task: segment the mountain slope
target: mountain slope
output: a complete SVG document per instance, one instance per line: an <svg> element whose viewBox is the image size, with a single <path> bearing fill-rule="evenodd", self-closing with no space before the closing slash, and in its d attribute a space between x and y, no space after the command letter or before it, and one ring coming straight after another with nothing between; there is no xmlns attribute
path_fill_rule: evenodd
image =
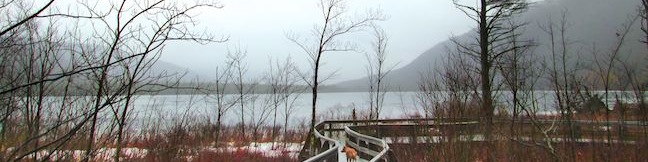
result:
<svg viewBox="0 0 648 162"><path fill-rule="evenodd" d="M628 22L636 12L639 1L629 0L614 1L606 0L548 0L536 3L529 10L529 11L521 15L519 19L529 23L526 27L523 37L533 39L540 45L534 50L533 54L540 56L536 58L547 58L550 56L549 47L545 44L550 41L548 35L539 26L546 25L549 21L559 24L563 12L567 14L568 27L567 36L571 44L573 53L580 53L580 55L570 57L579 58L573 60L586 60L591 58L592 45L596 45L597 53L603 53L608 52L616 43L618 30L622 28L623 24ZM456 46L451 41L447 40L435 45L406 66L392 71L387 77L385 82L393 91L399 87L405 90L416 90L418 81L420 80L420 74L432 71L441 66L447 55L447 49ZM643 60L638 58L642 56L645 51L645 47L638 41L641 40L641 34L639 21L634 23L621 52L626 54L628 60ZM367 77L359 79L351 80L336 84L333 86L342 89L365 90L367 86ZM466 40L478 34L474 31L457 36L457 40Z"/></svg>

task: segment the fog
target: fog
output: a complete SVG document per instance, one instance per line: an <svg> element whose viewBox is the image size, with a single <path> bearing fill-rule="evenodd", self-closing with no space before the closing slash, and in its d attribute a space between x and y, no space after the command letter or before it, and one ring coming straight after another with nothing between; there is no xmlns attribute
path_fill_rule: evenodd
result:
<svg viewBox="0 0 648 162"><path fill-rule="evenodd" d="M247 51L248 76L253 77L260 77L266 68L269 58L280 58L291 57L303 71L310 68L307 55L301 51L296 45L287 39L286 34L293 34L303 38L312 38L312 30L316 24L321 24L321 13L318 6L319 1L313 0L276 0L272 1L258 0L224 0L220 2L224 7L220 9L201 10L196 16L196 20L201 23L197 29L204 29L218 37L228 37L229 41L225 43L214 43L206 45L187 43L174 43L167 45L161 60L187 68L202 79L212 77L217 65L222 66L228 50L239 48ZM461 34L469 30L472 26L468 18L455 8L450 0L408 0L404 1L382 0L357 0L349 2L346 12L350 15L359 14L364 14L369 11L381 11L388 19L379 23L387 33L389 38L387 62L389 66L401 67L405 65L429 48L453 35ZM361 50L360 52L350 52L328 53L323 57L324 65L322 70L323 74L337 74L328 83L333 83L365 76L366 58ZM348 36L361 49L366 49L370 42L370 32L360 32Z"/></svg>

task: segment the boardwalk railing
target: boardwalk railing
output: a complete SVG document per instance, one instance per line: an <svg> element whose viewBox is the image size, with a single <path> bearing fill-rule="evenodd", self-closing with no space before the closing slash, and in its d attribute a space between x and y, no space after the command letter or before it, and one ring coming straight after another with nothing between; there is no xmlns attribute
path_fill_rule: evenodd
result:
<svg viewBox="0 0 648 162"><path fill-rule="evenodd" d="M310 144L305 144L304 148L313 149L307 151L312 155L316 155L304 160L306 162L337 162L339 159L337 150L339 150L339 146L336 140L325 136L319 132L325 128L326 124L325 122L321 122L316 125L315 130L312 130L315 137L315 141L305 141ZM304 153L306 149L302 149L302 153Z"/></svg>
<svg viewBox="0 0 648 162"><path fill-rule="evenodd" d="M387 142L383 139L360 133L357 130L361 132L371 133L365 130L375 130L373 132L383 132L376 127L387 126L422 125L432 125L441 121L463 121L466 119L386 119L382 120L349 120L323 121L317 124L311 135L314 135L314 138L308 137L298 158L303 161L315 162L324 161L329 162L334 161L338 161L338 154L337 150L341 147L337 145L336 141L331 138L333 136L338 136L342 133L346 133L346 142L358 151L361 158L370 161L396 161L394 154L389 148ZM375 136L383 136L372 133Z"/></svg>
<svg viewBox="0 0 648 162"><path fill-rule="evenodd" d="M347 137L346 144L356 149L358 152L360 158L367 160L371 162L391 162L396 160L393 154L390 150L389 146L385 140L370 136L361 134L351 129L348 125L345 129L346 135Z"/></svg>
<svg viewBox="0 0 648 162"><path fill-rule="evenodd" d="M309 147L305 146L303 152L311 152L305 158L312 157L307 161L337 161L339 147L334 139L344 139L348 145L356 149L361 159L372 161L396 161L396 155L401 150L391 150L395 147L399 148L419 145L423 146L449 142L453 140L458 142L483 141L483 130L478 119L454 118L438 118L436 119L406 119L325 121L317 125L313 133L316 138L308 138L315 141L306 141L306 146L310 143L318 147ZM550 142L609 143L623 143L632 144L645 138L645 133L648 126L646 122L640 121L601 121L579 120L564 121L558 120L518 120L514 122L504 119L496 119L493 124L497 127L508 128L515 124L516 136L509 136L503 132L494 135L491 140L513 140L521 142L526 142L542 140ZM547 137L538 137L539 130L550 132ZM572 136L568 136L566 130L572 130ZM308 148L316 149L305 150Z"/></svg>

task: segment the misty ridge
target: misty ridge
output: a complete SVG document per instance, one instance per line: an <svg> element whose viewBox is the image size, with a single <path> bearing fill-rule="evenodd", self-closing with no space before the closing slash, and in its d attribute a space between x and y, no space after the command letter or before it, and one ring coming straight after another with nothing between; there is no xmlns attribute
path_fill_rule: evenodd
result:
<svg viewBox="0 0 648 162"><path fill-rule="evenodd" d="M640 2L630 1L614 1L598 0L594 1L582 0L549 0L532 3L527 12L515 16L515 21L527 23L522 29L520 39L534 41L534 46L527 52L534 61L541 62L546 65L551 61L551 50L549 44L549 36L543 28L548 22L559 23L564 17L567 22L566 38L569 43L568 49L569 53L566 66L577 69L577 75L594 80L594 55L608 55L618 43L618 35L626 24L632 23L624 42L619 52L621 54L618 59L625 61L634 68L644 68L642 62L646 61L645 56L645 47L641 41L641 23L633 20ZM405 63L403 67L397 68L390 68L384 79L385 91L419 91L419 85L427 75L435 75L443 73L443 66L446 66L450 55L456 53L455 44L451 39L462 42L472 39L476 34L476 28L466 33L454 36L440 43L434 45L411 62ZM327 82L321 91L326 92L360 92L369 91L369 79L365 77L360 79L349 80L336 83ZM207 77L164 61L159 61L154 71L162 71L185 74L183 84L189 84L190 78L200 78L199 84L207 86L214 83ZM548 80L544 79L534 83L536 90L548 90L552 89ZM269 88L260 78L253 85L257 88L256 93L267 93ZM596 89L602 89L602 82L598 82L593 85ZM390 51L389 55L398 55L399 51ZM549 74L545 72L541 77L548 78ZM501 79L502 75L497 74L496 78ZM247 58L251 59L266 59L264 58ZM307 87L304 83L300 85ZM629 83L620 83L626 85Z"/></svg>
<svg viewBox="0 0 648 162"><path fill-rule="evenodd" d="M577 70L576 74L592 80L596 80L593 75L595 67L595 55L602 57L612 52L618 43L619 35L627 24L631 24L625 40L621 46L619 60L627 61L633 69L645 69L646 53L645 45L640 41L643 40L641 23L635 20L636 16L638 1L576 0L549 0L533 3L528 11L516 16L515 21L527 23L521 30L520 39L533 41L535 45L527 52L533 61L548 65L551 61L550 37L545 30L548 22L559 23L564 17L567 24L566 36L569 45L567 49L569 53L566 65ZM449 39L441 43L435 45L406 66L392 71L384 80L389 90L408 90L413 91L418 90L418 86L422 79L428 75L440 75L444 72L442 67L447 65L448 57L456 51L454 42ZM344 89L352 89L360 91L366 90L368 82L366 78L336 83L333 87ZM475 30L453 37L459 42L464 42L471 39L477 34ZM547 90L552 89L548 80L542 80L535 83L537 90ZM596 89L602 89L602 82L598 82L593 85ZM544 78L549 78L549 73L540 74ZM647 75L644 71L637 75ZM621 71L614 74L620 76ZM619 80L623 83L629 80ZM501 75L495 76L501 79ZM627 85L627 83L620 84Z"/></svg>
<svg viewBox="0 0 648 162"><path fill-rule="evenodd" d="M526 53L535 61L541 62L546 65L551 61L551 53L549 44L549 36L543 28L549 22L559 23L564 16L567 23L566 37L569 41L567 66L578 69L577 75L594 80L594 55L605 55L612 51L618 41L618 34L625 24L630 23L636 13L638 2L632 1L621 1L617 2L602 0L591 1L583 0L548 0L535 2L530 5L528 11L514 17L515 21L527 23L521 30L520 39L533 41L534 45ZM387 74L383 79L384 91L418 91L420 83L429 77L443 73L443 67L447 65L450 56L456 53L455 44L473 39L477 29L473 29L469 32L454 36L440 43L434 45L411 62L405 63L399 68L387 67ZM143 90L158 94L186 94L192 91L192 86L205 89L204 93L211 93L206 90L217 88L214 78L164 60L156 60L150 63L147 76L169 76L168 81L161 80L160 85L172 82L180 88L176 89L167 86L143 85ZM621 47L619 59L625 61L634 68L641 68L645 50L642 44L641 23L634 21ZM364 92L370 90L368 77L338 82L325 82L320 92ZM272 89L265 80L264 76L252 76L243 83L256 90L249 91L256 93L269 93ZM76 89L70 90L73 95L86 95L94 93L86 90L93 88L81 78L77 78L78 82ZM547 90L552 89L548 80L544 79L534 83L536 90ZM303 80L297 82L302 92L310 92ZM228 83L226 93L236 93L235 85ZM47 92L51 95L62 95L62 89ZM601 82L597 82L593 86L599 89L603 86ZM388 55L398 55L400 51L389 51ZM68 64L70 58L62 58L62 64ZM541 77L548 78L549 74L545 72ZM502 79L501 74L496 74L495 78ZM130 66L134 67L136 62L130 61ZM267 59L265 58L245 58L249 59ZM179 81L174 81L177 77Z"/></svg>

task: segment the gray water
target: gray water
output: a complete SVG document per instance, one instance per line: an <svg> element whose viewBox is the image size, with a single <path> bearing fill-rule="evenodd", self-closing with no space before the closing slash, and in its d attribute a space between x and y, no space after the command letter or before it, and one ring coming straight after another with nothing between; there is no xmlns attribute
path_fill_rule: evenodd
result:
<svg viewBox="0 0 648 162"><path fill-rule="evenodd" d="M216 108L215 99L202 95L162 95L156 96L142 95L137 97L133 105L134 123L149 123L153 121L164 123L183 121L184 122L205 122L210 121L214 123L216 119ZM350 116L354 108L358 114L366 114L369 107L368 92L344 92L342 93L319 93L317 105L317 115L321 120L330 119L337 119ZM402 118L416 114L423 115L426 111L421 104L420 92L388 92L385 96L380 118ZM533 112L541 114L549 114L556 113L556 103L554 91L535 91L525 102L534 108ZM304 93L299 95L295 101L295 107L290 118L290 127L295 127L301 124L308 124L311 114L311 93ZM269 108L263 103L269 94L254 94L251 100L247 100L245 110L246 122L259 121L260 113ZM635 102L632 93L615 91L608 94L609 99L602 99L609 107L613 107L614 99L617 95L624 102ZM225 113L223 120L224 124L235 124L240 123L240 106L236 105ZM506 90L497 95L497 105L501 107L511 107L512 95ZM277 113L277 121L280 125L285 118L283 107L280 107ZM269 116L263 124L272 125L274 112L267 112ZM435 98L441 100L448 95L443 92L437 92L440 97ZM433 99L426 99L428 103L441 102ZM225 97L238 97L235 95L229 95ZM597 92L601 97L604 92Z"/></svg>
<svg viewBox="0 0 648 162"><path fill-rule="evenodd" d="M163 129L167 129L178 123L185 125L211 123L216 123L217 109L213 96L205 95L138 95L130 106L129 127L134 131L153 126L158 126ZM417 114L421 116L432 113L430 108L422 105L433 105L447 99L448 95L446 92L435 92L428 94L429 98L420 98L425 93L417 92L388 92L385 96L379 118L405 118ZM365 92L346 92L342 93L322 93L318 94L317 111L318 120L349 118L355 108L360 120L367 114L369 106L369 94ZM261 125L272 125L274 113L265 101L271 96L267 94L251 94L245 105L245 116L246 124L262 122ZM289 128L308 125L311 114L311 93L303 93L298 95L294 103L294 108L289 119ZM556 113L556 103L554 91L536 91L523 102L529 103L528 107L534 108L532 113L541 114L547 114ZM227 125L232 125L240 123L241 109L239 105L234 105L223 117L222 121ZM616 92L609 93L609 99L602 99L609 107L613 107L613 103L617 97L624 102L636 102L631 92ZM498 102L494 103L499 107L510 108L512 99L510 92L502 91L496 94ZM111 108L120 108L124 105L118 104L103 111L100 119L104 128L110 128L112 117ZM47 119L57 120L56 113L59 109L61 97L48 97L52 113L48 113L52 117ZM76 106L82 109L89 109L82 103L92 103L93 97L78 96L74 102L80 102ZM285 118L283 105L279 106L277 113L277 124L282 125ZM77 114L85 111L77 111L73 108L66 111L73 114ZM224 97L229 100L239 96L233 94ZM601 97L603 92L597 92ZM266 120L260 120L262 116ZM266 112L263 116L259 114Z"/></svg>
<svg viewBox="0 0 648 162"><path fill-rule="evenodd" d="M137 121L146 120L145 116L154 116L150 119L156 119L161 117L167 120L177 120L183 116L190 118L194 121L200 120L207 121L210 117L212 121L216 120L217 106L216 108L215 99L202 95L165 95L155 96L143 95L138 97L133 104L134 112ZM323 119L329 119L349 116L354 108L359 114L367 110L369 106L368 97L368 93L364 92L346 92L344 93L322 93L318 94L317 109L317 115ZM416 92L390 92L385 95L383 106L381 113L381 118L396 118L422 111L417 108L415 98ZM301 93L296 99L294 105L294 109L290 117L290 125L295 126L300 123L309 122L311 111L312 98L310 93ZM263 111L265 105L264 100L270 95L266 94L255 94L256 101L250 101L246 102L245 111L246 120L251 120L253 108L257 115ZM226 124L235 124L240 122L240 105L236 105L228 110L224 116L223 122ZM284 105L280 105L277 114L277 120L282 123L285 118ZM265 121L266 125L271 125L274 112L269 112L270 117ZM235 95L229 95L228 97L238 97Z"/></svg>

